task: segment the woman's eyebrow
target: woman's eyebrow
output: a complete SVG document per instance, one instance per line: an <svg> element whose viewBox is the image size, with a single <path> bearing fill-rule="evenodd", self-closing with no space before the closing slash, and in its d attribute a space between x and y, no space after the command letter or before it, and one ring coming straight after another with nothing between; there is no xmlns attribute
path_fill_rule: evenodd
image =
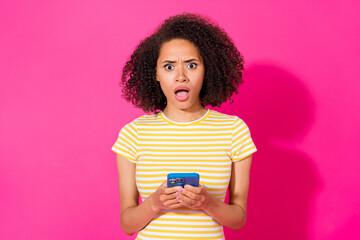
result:
<svg viewBox="0 0 360 240"><path fill-rule="evenodd" d="M187 63L193 61L200 61L197 59L193 58L191 59L186 60L183 62ZM164 62L171 63L176 63L176 61L166 60L165 60L161 63L166 63Z"/></svg>

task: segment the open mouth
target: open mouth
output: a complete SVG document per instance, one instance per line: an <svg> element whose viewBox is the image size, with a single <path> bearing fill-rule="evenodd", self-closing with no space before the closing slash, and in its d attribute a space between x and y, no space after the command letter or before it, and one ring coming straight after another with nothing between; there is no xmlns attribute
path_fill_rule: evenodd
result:
<svg viewBox="0 0 360 240"><path fill-rule="evenodd" d="M187 90L178 90L174 93L178 96L181 97L185 96L190 92Z"/></svg>
<svg viewBox="0 0 360 240"><path fill-rule="evenodd" d="M176 99L179 101L183 101L187 100L187 99L189 95L190 90L188 88L184 87L178 87L180 88L176 88L174 92L175 92Z"/></svg>

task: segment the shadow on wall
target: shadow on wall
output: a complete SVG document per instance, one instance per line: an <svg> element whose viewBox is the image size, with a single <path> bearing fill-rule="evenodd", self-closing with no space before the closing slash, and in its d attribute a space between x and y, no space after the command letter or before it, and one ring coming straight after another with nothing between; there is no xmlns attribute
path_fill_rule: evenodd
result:
<svg viewBox="0 0 360 240"><path fill-rule="evenodd" d="M258 150L253 156L248 203L247 223L243 229L236 231L225 229L226 240L239 239L284 239L301 240L308 239L309 223L309 216L315 192L319 187L319 179L314 162L310 156L297 147L297 143L301 142L306 136L312 124L315 107L311 96L306 88L300 80L288 72L276 66L261 63L250 66L247 70L244 83L240 88L239 94L233 97L235 103L223 105L220 111L241 117L248 125Z"/></svg>

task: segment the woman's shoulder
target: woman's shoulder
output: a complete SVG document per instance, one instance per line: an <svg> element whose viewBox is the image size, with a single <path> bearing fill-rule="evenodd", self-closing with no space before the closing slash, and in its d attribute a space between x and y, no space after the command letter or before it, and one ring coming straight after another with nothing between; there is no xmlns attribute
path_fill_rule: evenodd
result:
<svg viewBox="0 0 360 240"><path fill-rule="evenodd" d="M126 123L122 125L121 131L131 131L134 133L136 133L138 128L142 126L150 126L148 125L159 123L161 120L158 112L156 112L152 114L147 114L140 116L129 122L124 122Z"/></svg>
<svg viewBox="0 0 360 240"><path fill-rule="evenodd" d="M227 121L234 121L241 120L237 115L227 114L214 110L210 110L209 118L210 117L214 119L217 119Z"/></svg>
<svg viewBox="0 0 360 240"><path fill-rule="evenodd" d="M208 118L206 119L209 121L216 122L222 124L230 125L235 127L240 126L247 126L247 125L243 119L237 115L231 114L226 114L218 111L212 110L211 110Z"/></svg>
<svg viewBox="0 0 360 240"><path fill-rule="evenodd" d="M155 112L151 114L145 114L141 116L136 118L128 124L141 125L146 124L150 124L155 123L161 121L161 119L159 115L159 112Z"/></svg>

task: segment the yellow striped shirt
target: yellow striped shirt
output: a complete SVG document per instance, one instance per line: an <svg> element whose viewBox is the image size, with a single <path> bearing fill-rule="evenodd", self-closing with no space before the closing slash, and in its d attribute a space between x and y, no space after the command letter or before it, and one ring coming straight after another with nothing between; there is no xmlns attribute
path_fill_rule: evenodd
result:
<svg viewBox="0 0 360 240"><path fill-rule="evenodd" d="M161 112L150 115L144 115L125 125L121 130L112 150L132 162L136 163L136 182L138 190L143 201L159 187L166 178L168 173L197 172L200 176L200 184L205 186L208 192L224 201L231 174L231 163L240 160L253 153L257 150L251 138L250 132L245 122L236 116L226 115L213 110L208 110L204 116L196 121L184 123L178 123L170 120ZM183 207L173 210L161 210L144 229L139 232L136 239L224 239L223 227L203 211Z"/></svg>

